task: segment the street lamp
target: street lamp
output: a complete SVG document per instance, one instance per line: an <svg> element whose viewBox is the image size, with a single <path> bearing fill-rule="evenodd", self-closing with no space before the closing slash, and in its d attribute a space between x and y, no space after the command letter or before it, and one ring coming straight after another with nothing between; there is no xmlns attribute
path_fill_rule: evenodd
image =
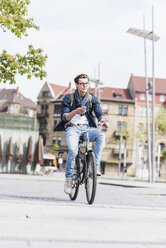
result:
<svg viewBox="0 0 166 248"><path fill-rule="evenodd" d="M137 36L140 37L144 38L144 44L145 64L145 71L146 91L146 106L147 112L146 110L147 122L147 130L148 148L148 152L149 172L149 180L150 182L154 182L154 176L155 156L155 86L154 67L154 41L157 41L161 38L155 34L154 33L154 18L153 5L152 7L152 31L149 31L145 30L145 20L144 23L144 30L134 28L130 28L127 32ZM149 113L149 104L148 93L149 87L148 83L147 70L146 51L146 39L148 39L152 41L152 157L151 155L151 151L150 132Z"/></svg>

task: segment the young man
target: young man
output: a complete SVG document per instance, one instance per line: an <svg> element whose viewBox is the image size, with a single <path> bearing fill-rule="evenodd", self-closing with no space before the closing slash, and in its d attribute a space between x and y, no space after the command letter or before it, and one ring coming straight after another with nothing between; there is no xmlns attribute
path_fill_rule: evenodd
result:
<svg viewBox="0 0 166 248"><path fill-rule="evenodd" d="M61 105L61 117L62 121L56 126L54 131L60 131L65 130L65 136L68 148L68 153L66 163L66 174L65 172L66 180L64 190L66 194L71 194L72 188L72 180L75 162L75 158L77 154L78 150L78 144L81 133L75 125L76 124L80 126L80 128L87 129L85 128L93 127L91 128L97 127L93 116L92 111L95 113L97 119L101 122L105 122L105 127L108 128L108 125L106 121L100 105L99 101L95 96L91 96L91 101L88 93L89 85L89 77L85 74L80 74L74 79L75 83L76 89L73 96L73 103L71 104L72 99L71 98L71 94L66 95L63 99ZM90 142L95 142L95 146L93 151L96 158L97 174L101 175L99 168L100 158L102 150L105 144L105 135L98 130L96 131L90 131L89 136Z"/></svg>

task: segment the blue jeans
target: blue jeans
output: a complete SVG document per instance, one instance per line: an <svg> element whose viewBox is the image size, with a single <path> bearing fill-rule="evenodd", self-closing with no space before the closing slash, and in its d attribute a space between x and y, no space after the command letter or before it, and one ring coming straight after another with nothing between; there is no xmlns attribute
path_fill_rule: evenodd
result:
<svg viewBox="0 0 166 248"><path fill-rule="evenodd" d="M78 144L81 133L81 132L78 128L74 126L75 127L68 127L65 132L65 136L69 152L68 150L68 153L66 163L66 171L65 175L68 179L73 177L74 166L75 164L75 159L78 152ZM100 157L103 149L105 145L105 135L98 130L94 131L89 131L89 140L90 142L94 142L95 140L95 146L93 150L96 160L96 165L98 166L100 161ZM85 126L78 126L83 129L89 128L88 129L91 127ZM87 133L83 134L86 135L86 134Z"/></svg>

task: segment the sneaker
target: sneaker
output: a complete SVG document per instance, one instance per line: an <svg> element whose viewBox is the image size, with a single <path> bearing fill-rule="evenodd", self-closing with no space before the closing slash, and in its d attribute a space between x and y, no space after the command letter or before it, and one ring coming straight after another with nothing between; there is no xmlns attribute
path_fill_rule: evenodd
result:
<svg viewBox="0 0 166 248"><path fill-rule="evenodd" d="M101 176L100 167L101 166L97 166L97 176Z"/></svg>
<svg viewBox="0 0 166 248"><path fill-rule="evenodd" d="M72 192L72 179L66 179L64 187L64 192L67 194L71 194Z"/></svg>

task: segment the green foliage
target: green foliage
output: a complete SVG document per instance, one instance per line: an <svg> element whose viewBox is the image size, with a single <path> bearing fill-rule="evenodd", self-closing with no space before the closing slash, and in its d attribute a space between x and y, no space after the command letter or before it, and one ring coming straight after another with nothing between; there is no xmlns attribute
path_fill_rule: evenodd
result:
<svg viewBox="0 0 166 248"><path fill-rule="evenodd" d="M26 54L22 56L20 54L12 55L8 54L4 49L0 55L0 82L4 83L8 82L11 84L16 83L15 76L18 74L22 75L26 74L28 79L31 79L32 75L42 80L45 76L46 78L46 73L43 69L46 63L47 55L42 55L42 49L38 48L39 49L34 49L33 45L29 45L28 50ZM10 31L20 39L22 35L27 36L27 29L32 28L39 29L33 22L33 18L26 18L28 14L28 6L31 2L28 0L0 0L0 26L5 33L7 29Z"/></svg>
<svg viewBox="0 0 166 248"><path fill-rule="evenodd" d="M165 150L161 152L161 157L164 161L166 158L166 150Z"/></svg>
<svg viewBox="0 0 166 248"><path fill-rule="evenodd" d="M133 174L127 174L128 177L135 177L135 175Z"/></svg>
<svg viewBox="0 0 166 248"><path fill-rule="evenodd" d="M163 135L164 134L166 133L166 111L162 110L164 111L161 111L158 115L156 119L156 125L158 129L159 134Z"/></svg>
<svg viewBox="0 0 166 248"><path fill-rule="evenodd" d="M31 79L32 75L41 79L42 79L46 76L46 72L42 69L45 65L46 60L47 56L43 56L42 54L42 50L40 49L34 49L32 45L29 45L27 53L23 56L17 54L14 56L8 54L4 49L1 55L0 53L1 62L0 60L0 82L6 83L7 81L11 84L16 83L15 78L16 74L18 74L22 75L26 74L28 79Z"/></svg>
<svg viewBox="0 0 166 248"><path fill-rule="evenodd" d="M57 150L59 149L59 145L58 144L54 144L53 147L54 154L56 151Z"/></svg>
<svg viewBox="0 0 166 248"><path fill-rule="evenodd" d="M20 38L23 35L27 36L27 29L32 28L39 29L33 22L33 18L26 18L28 14L28 6L30 3L30 1L28 0L1 0L0 3L0 26L3 30L5 33L7 29L8 30L10 31L18 37Z"/></svg>
<svg viewBox="0 0 166 248"><path fill-rule="evenodd" d="M147 139L147 126L143 127L141 131L138 131L135 135L136 139L142 140L143 141ZM150 132L151 134L151 129Z"/></svg>
<svg viewBox="0 0 166 248"><path fill-rule="evenodd" d="M121 130L116 131L116 136L114 137L110 137L110 142L112 141L114 143L119 144L120 142L120 135L122 138L122 142L124 142L128 144L133 142L134 139L133 130L128 127L124 127L122 126ZM129 124L128 126L130 126Z"/></svg>

